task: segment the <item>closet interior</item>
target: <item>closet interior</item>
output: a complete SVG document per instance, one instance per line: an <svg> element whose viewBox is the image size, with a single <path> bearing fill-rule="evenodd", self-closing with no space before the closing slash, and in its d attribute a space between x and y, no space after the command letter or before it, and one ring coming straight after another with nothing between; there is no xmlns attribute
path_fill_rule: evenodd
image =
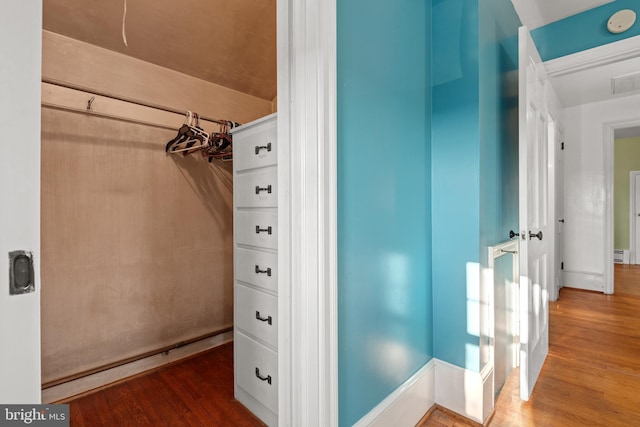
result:
<svg viewBox="0 0 640 427"><path fill-rule="evenodd" d="M41 293L43 402L55 402L232 340L234 325L234 165L238 155L233 135L242 133L242 127L266 116L276 117L276 1L224 0L195 0L187 2L152 0L89 2L82 0L48 0L43 4L41 187ZM256 189L260 197L273 193Z"/></svg>

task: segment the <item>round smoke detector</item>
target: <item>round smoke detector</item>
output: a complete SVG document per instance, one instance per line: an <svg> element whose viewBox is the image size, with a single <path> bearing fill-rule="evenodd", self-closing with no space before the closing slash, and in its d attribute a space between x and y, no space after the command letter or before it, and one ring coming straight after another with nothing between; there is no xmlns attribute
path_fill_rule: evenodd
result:
<svg viewBox="0 0 640 427"><path fill-rule="evenodd" d="M635 22L636 18L636 14L633 10L629 9L624 9L626 10L621 10L612 15L609 20L607 26L608 30L612 33L617 34L627 31Z"/></svg>

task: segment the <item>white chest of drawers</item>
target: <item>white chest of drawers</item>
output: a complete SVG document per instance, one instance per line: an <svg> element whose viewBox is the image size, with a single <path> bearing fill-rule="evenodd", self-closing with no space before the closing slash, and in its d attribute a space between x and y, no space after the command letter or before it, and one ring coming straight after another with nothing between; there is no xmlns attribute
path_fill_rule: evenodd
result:
<svg viewBox="0 0 640 427"><path fill-rule="evenodd" d="M278 224L277 195L277 132L276 113L237 128L233 132L234 224L234 369L235 375L234 394L237 399L269 426L276 426L278 422L278 361L277 350L278 308L277 292L278 288L277 253Z"/></svg>

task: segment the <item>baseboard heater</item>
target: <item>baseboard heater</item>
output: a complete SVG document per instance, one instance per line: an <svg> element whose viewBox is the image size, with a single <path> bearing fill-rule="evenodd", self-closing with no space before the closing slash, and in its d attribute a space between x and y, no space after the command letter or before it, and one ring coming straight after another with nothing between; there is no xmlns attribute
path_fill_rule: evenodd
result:
<svg viewBox="0 0 640 427"><path fill-rule="evenodd" d="M629 264L629 250L615 249L614 250L614 263L623 264Z"/></svg>

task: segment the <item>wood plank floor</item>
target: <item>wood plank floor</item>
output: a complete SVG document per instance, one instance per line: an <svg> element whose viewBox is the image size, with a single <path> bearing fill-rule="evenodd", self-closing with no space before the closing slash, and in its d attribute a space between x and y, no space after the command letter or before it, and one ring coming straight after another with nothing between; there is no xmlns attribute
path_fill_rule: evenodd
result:
<svg viewBox="0 0 640 427"><path fill-rule="evenodd" d="M559 302L550 303L550 351L530 401L522 402L519 398L517 370L511 375L497 401L495 413L490 422L490 426L640 426L640 266L615 265L615 295L610 296L566 288L561 290ZM98 426L260 426L264 425L233 398L232 345L228 344L191 359L77 399L70 402L71 427ZM437 408L419 426L458 427L479 425Z"/></svg>
<svg viewBox="0 0 640 427"><path fill-rule="evenodd" d="M162 369L101 390L69 402L72 427L106 426L110 427L167 426L177 427L184 426L202 427L209 426L264 426L264 424L233 398L233 344L229 343L187 360Z"/></svg>
<svg viewBox="0 0 640 427"><path fill-rule="evenodd" d="M559 301L550 303L550 351L529 402L522 402L519 398L518 370L510 376L497 401L494 415L489 426L640 426L640 266L615 265L615 295L610 296L567 288L561 290ZM444 413L434 413L432 417L422 422L421 426L478 426L474 423L449 417Z"/></svg>

